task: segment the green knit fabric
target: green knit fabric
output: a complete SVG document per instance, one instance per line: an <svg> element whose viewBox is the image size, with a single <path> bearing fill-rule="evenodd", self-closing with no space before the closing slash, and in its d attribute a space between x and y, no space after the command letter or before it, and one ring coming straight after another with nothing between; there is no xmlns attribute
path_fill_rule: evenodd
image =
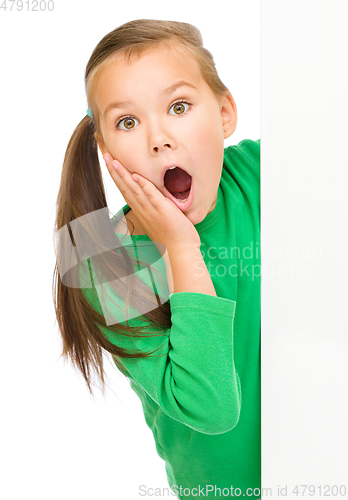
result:
<svg viewBox="0 0 348 500"><path fill-rule="evenodd" d="M243 140L239 144L225 148L224 161L216 205L203 221L195 225L201 240L200 249L214 285L217 297L199 293L183 292L169 295L166 281L156 280L156 291L170 303L172 327L161 336L127 337L113 333L106 327L101 329L110 341L123 348L151 351L158 348L157 356L143 359L121 359L129 378L131 386L141 401L146 423L153 432L157 453L164 461L169 484L181 500L204 497L222 499L244 495L251 499L260 499L261 479L261 398L260 375L260 333L261 299L260 256L260 141ZM100 313L100 305L94 289L83 289L91 303ZM146 235L128 237L136 248L151 241ZM155 275L166 276L162 258L153 267ZM139 326L147 323L131 309L133 316L129 325ZM111 309L117 304L122 310L122 305L117 297L113 297L109 305ZM142 280L152 289L149 273L143 273ZM122 210L125 215L131 208L126 204Z"/></svg>

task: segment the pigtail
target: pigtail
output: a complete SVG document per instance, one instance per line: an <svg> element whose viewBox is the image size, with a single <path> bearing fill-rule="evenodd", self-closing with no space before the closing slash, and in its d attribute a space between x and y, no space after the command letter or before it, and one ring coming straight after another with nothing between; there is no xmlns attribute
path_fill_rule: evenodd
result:
<svg viewBox="0 0 348 500"><path fill-rule="evenodd" d="M68 144L64 159L60 185L56 206L55 235L56 239L55 246L57 259L53 280L53 297L56 316L63 343L63 351L61 355L66 361L69 357L74 367L81 372L92 396L92 372L96 373L104 393L105 379L103 360L103 351L112 355L115 363L121 372L127 376L120 358L128 358L147 357L156 351L149 352L127 351L110 342L97 326L106 327L104 315L98 313L91 305L78 285L80 281L79 266L72 266L69 272L69 286L63 282L59 272L59 262L67 256L66 241L60 229L67 227L73 245L76 246L76 231L73 235L69 224L85 215L107 207L105 192L98 156L97 144L94 135L95 130L93 121L87 114L76 128ZM161 304L156 293L158 307L152 310L150 305L153 301L153 294L133 273L133 261L114 233L113 235L121 252L111 251L98 254L98 272L109 281L125 276L130 276L130 284L127 288L119 279L117 283L117 293L125 298L125 308L127 312L130 303L137 310L141 310L141 306L148 305L149 312L144 315L148 323L145 327L130 327L127 319L127 325L115 324L107 326L108 330L122 335L135 336L144 335L148 329L160 331L159 336L171 326L169 302ZM97 245L103 240L102 229L97 225L88 225L88 240ZM100 305L98 297L92 287L91 297ZM141 262L145 266L149 265L145 262ZM91 276L91 282L96 277Z"/></svg>

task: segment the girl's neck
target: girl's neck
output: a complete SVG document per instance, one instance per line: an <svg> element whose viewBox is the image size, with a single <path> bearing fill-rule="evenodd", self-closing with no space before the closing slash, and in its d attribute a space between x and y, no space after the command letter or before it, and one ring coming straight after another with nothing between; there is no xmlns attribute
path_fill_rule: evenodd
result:
<svg viewBox="0 0 348 500"><path fill-rule="evenodd" d="M128 227L129 234L138 235L146 235L146 233L139 221L134 214L132 210L130 210L125 216L125 217ZM119 233L120 234L126 234L126 231L124 222L122 220L122 224L121 222L116 226L115 231ZM134 232L133 229L133 225L134 227Z"/></svg>

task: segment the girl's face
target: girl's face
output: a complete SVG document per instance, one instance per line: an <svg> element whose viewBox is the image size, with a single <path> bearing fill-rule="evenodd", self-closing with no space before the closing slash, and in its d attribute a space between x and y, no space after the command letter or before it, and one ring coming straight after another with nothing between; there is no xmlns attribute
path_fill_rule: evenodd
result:
<svg viewBox="0 0 348 500"><path fill-rule="evenodd" d="M197 62L184 48L162 44L142 53L140 57L133 55L128 63L121 53L99 74L95 89L95 101L99 114L101 136L96 133L99 146L103 154L108 153L118 160L131 172L136 172L148 179L165 195L163 178L168 166L178 165L191 175L193 188L193 202L185 214L193 224L200 223L211 210L215 207L223 163L224 139L230 136L236 128L237 116L235 103L230 93L220 98L216 97L202 76Z"/></svg>

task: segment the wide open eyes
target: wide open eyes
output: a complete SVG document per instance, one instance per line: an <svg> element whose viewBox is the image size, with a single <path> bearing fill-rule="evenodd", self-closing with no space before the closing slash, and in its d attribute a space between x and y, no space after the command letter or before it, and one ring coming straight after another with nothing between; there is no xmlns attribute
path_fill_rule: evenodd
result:
<svg viewBox="0 0 348 500"><path fill-rule="evenodd" d="M117 123L116 127L121 129L122 130L128 130L132 129L136 126L136 122L138 122L139 123L137 119L133 117L129 116L124 118L123 118Z"/></svg>
<svg viewBox="0 0 348 500"><path fill-rule="evenodd" d="M169 115L181 115L185 113L189 110L190 106L189 102L184 101L180 101L174 103L169 109ZM137 119L131 116L126 117L122 118L117 122L116 127L122 130L132 130L139 122Z"/></svg>
<svg viewBox="0 0 348 500"><path fill-rule="evenodd" d="M187 112L190 106L188 102L184 101L180 101L175 103L170 107L169 112L169 114L174 114L179 115L184 113ZM170 113L170 110L173 109L174 113Z"/></svg>

